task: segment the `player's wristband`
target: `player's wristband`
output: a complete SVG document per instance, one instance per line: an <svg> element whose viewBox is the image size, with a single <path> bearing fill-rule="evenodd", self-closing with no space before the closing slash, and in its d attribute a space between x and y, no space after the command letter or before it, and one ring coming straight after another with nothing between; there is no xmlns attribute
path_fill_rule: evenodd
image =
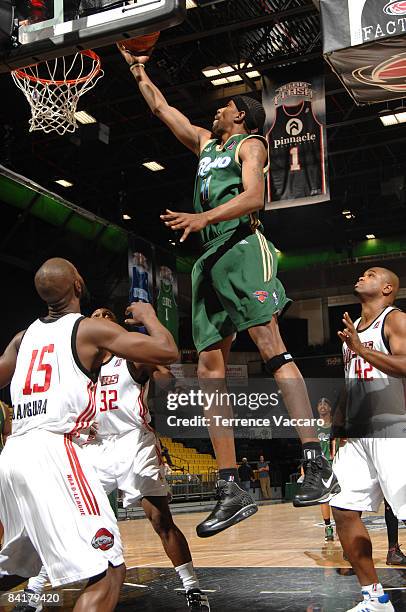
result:
<svg viewBox="0 0 406 612"><path fill-rule="evenodd" d="M130 64L129 67L131 71L132 69L132 68L136 67L140 67L145 68L145 64L137 62Z"/></svg>

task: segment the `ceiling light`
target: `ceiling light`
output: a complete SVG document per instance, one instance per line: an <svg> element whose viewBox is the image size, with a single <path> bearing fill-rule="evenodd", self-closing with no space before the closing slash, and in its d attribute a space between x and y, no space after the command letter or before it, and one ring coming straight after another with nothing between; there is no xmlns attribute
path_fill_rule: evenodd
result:
<svg viewBox="0 0 406 612"><path fill-rule="evenodd" d="M202 74L208 78L215 76L220 75L220 72L218 68L211 66L202 69Z"/></svg>
<svg viewBox="0 0 406 612"><path fill-rule="evenodd" d="M235 68L235 67L228 65L223 65L218 68L219 72L223 74L231 72L234 72Z"/></svg>
<svg viewBox="0 0 406 612"><path fill-rule="evenodd" d="M64 179L59 179L54 181L56 182L56 183L66 188L74 186L72 185L74 184Z"/></svg>
<svg viewBox="0 0 406 612"><path fill-rule="evenodd" d="M246 72L246 76L250 78L257 78L261 77L261 74L256 70L253 70ZM244 70L245 70L249 68L252 68L252 62L246 63L243 59L240 65Z"/></svg>
<svg viewBox="0 0 406 612"><path fill-rule="evenodd" d="M80 123L84 124L88 124L97 123L97 120L91 115L85 111L77 111L79 112L75 112L75 117Z"/></svg>
<svg viewBox="0 0 406 612"><path fill-rule="evenodd" d="M367 234L366 237L369 240L374 239L377 237L373 234Z"/></svg>
<svg viewBox="0 0 406 612"><path fill-rule="evenodd" d="M254 70L246 73L246 76L250 78L257 78L261 77L261 75L258 71Z"/></svg>
<svg viewBox="0 0 406 612"><path fill-rule="evenodd" d="M225 85L229 83L228 79L223 77L224 78L222 78L211 80L211 83L216 86L221 85Z"/></svg>
<svg viewBox="0 0 406 612"><path fill-rule="evenodd" d="M195 0L186 0L186 9L190 9L197 8L197 4L196 4Z"/></svg>
<svg viewBox="0 0 406 612"><path fill-rule="evenodd" d="M346 216L351 214L351 211L349 210L344 210L343 209L342 214Z"/></svg>
<svg viewBox="0 0 406 612"><path fill-rule="evenodd" d="M123 220L131 220L131 216L127 214L123 214L122 216Z"/></svg>
<svg viewBox="0 0 406 612"><path fill-rule="evenodd" d="M151 161L149 162L144 162L142 165L150 170L154 172L163 170L166 169L162 165L155 161Z"/></svg>
<svg viewBox="0 0 406 612"><path fill-rule="evenodd" d="M403 123L406 122L406 110L405 110L401 112L396 112L395 115L396 118L399 123Z"/></svg>
<svg viewBox="0 0 406 612"><path fill-rule="evenodd" d="M243 80L241 76L237 75L231 75L233 76L226 77L226 78L229 83L241 81Z"/></svg>
<svg viewBox="0 0 406 612"><path fill-rule="evenodd" d="M398 124L398 121L395 115L393 114L388 114L384 115L380 115L379 117L381 121L384 126L390 126Z"/></svg>
<svg viewBox="0 0 406 612"><path fill-rule="evenodd" d="M355 215L351 213L347 214L345 216L346 219L354 219L355 217Z"/></svg>

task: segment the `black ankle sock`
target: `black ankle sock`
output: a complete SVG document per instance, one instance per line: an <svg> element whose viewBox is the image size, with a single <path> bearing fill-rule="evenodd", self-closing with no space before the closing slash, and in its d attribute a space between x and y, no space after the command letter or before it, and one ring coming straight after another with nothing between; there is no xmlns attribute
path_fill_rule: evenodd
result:
<svg viewBox="0 0 406 612"><path fill-rule="evenodd" d="M329 519L324 519L325 526L330 526L331 524L331 520Z"/></svg>
<svg viewBox="0 0 406 612"><path fill-rule="evenodd" d="M387 530L388 542L388 549L393 549L397 547L398 541L398 519L394 514L390 505L385 501L385 521Z"/></svg>
<svg viewBox="0 0 406 612"><path fill-rule="evenodd" d="M320 442L308 442L303 444L303 450L304 452L309 450L314 451L315 451L316 455L321 455L322 453L321 449Z"/></svg>
<svg viewBox="0 0 406 612"><path fill-rule="evenodd" d="M219 479L227 481L233 481L239 484L240 482L238 472L239 471L235 468L224 468L219 470Z"/></svg>

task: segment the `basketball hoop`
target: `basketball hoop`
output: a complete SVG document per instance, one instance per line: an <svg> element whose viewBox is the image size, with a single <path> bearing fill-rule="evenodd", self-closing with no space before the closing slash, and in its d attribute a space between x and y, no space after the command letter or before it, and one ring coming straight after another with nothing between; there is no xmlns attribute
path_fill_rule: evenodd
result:
<svg viewBox="0 0 406 612"><path fill-rule="evenodd" d="M103 75L99 56L91 50L85 50L75 54L72 59L64 57L49 60L11 72L14 82L23 92L30 105L32 116L29 121L30 127L29 131L42 130L47 133L55 130L60 136L68 132L74 132L77 127L75 115L79 98L92 88Z"/></svg>

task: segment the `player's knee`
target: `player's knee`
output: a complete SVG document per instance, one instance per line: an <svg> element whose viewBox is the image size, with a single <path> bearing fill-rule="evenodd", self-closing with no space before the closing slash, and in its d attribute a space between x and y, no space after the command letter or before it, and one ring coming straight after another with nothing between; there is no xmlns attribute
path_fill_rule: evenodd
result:
<svg viewBox="0 0 406 612"><path fill-rule="evenodd" d="M287 352L283 352L280 354L273 356L265 362L264 367L268 375L272 376L279 370L284 366L289 363L293 362L293 358L291 354Z"/></svg>
<svg viewBox="0 0 406 612"><path fill-rule="evenodd" d="M123 583L125 579L126 573L126 567L124 563L123 563L118 566L110 566L110 575L111 581L115 587L119 589Z"/></svg>
<svg viewBox="0 0 406 612"><path fill-rule="evenodd" d="M338 530L339 529L348 525L356 519L357 515L352 511L334 507L332 507L333 516Z"/></svg>
<svg viewBox="0 0 406 612"><path fill-rule="evenodd" d="M168 516L162 513L154 513L150 518L151 523L153 528L158 535L162 538L166 538L171 530L174 526L174 524L171 516Z"/></svg>
<svg viewBox="0 0 406 612"><path fill-rule="evenodd" d="M199 363L197 370L197 375L199 379L225 379L225 368L217 365L212 365L205 362Z"/></svg>

